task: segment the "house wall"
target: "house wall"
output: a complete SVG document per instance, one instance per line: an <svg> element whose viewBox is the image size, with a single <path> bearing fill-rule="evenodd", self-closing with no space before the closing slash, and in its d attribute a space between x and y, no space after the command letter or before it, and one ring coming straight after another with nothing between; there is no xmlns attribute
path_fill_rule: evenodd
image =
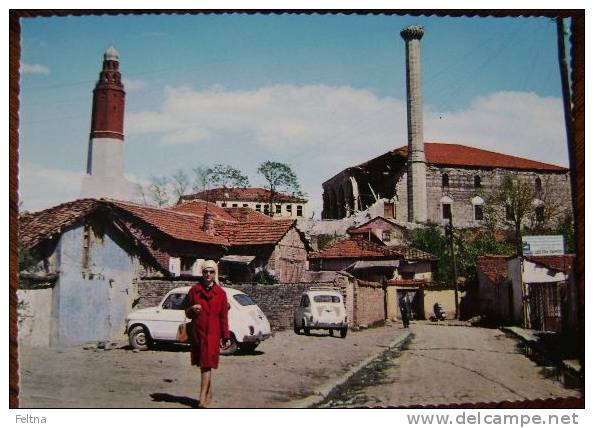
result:
<svg viewBox="0 0 594 428"><path fill-rule="evenodd" d="M133 280L139 267L137 259L129 255L120 242L116 242L108 230L100 237L92 234L87 267L83 266L84 227L80 225L64 232L56 248L59 261L59 277L54 288L52 308L52 323L50 345L73 345L86 342L122 336L125 328L124 319L131 308L137 292Z"/></svg>
<svg viewBox="0 0 594 428"><path fill-rule="evenodd" d="M522 297L524 296L522 281L521 263L519 258L508 261L508 278L511 282L513 292L511 320L514 324L522 325L524 321L524 313Z"/></svg>
<svg viewBox="0 0 594 428"><path fill-rule="evenodd" d="M296 219L301 218L307 218L309 209L307 201L303 203L291 202L292 203L284 202L279 202L281 203L273 202L273 218L292 218ZM215 203L220 207L225 207L229 208L236 207L246 207L264 213L264 206L269 204L269 201L250 201L228 200L223 201L219 200ZM298 205L302 207L302 215L298 217L297 212ZM275 205L281 205L281 213L276 213Z"/></svg>
<svg viewBox="0 0 594 428"><path fill-rule="evenodd" d="M275 247L270 257L267 265L267 269L276 276L279 282L296 282L300 281L303 274L307 267L307 251L301 237L295 228L291 228L287 233Z"/></svg>
<svg viewBox="0 0 594 428"><path fill-rule="evenodd" d="M425 319L429 319L434 313L433 307L435 303L439 303L445 312L447 319L455 319L455 309L456 305L455 296L455 290L451 289L447 289L429 290L425 289L423 293L425 317ZM463 298L463 293L459 291L459 300Z"/></svg>
<svg viewBox="0 0 594 428"><path fill-rule="evenodd" d="M398 268L398 273L401 274L404 272L410 272L414 273L414 277L411 279L415 279L431 281L432 279L432 267L430 261L418 261L420 262L406 263L402 263Z"/></svg>
<svg viewBox="0 0 594 428"><path fill-rule="evenodd" d="M497 168L467 168L427 165L426 173L428 222L443 223L441 201L445 195L453 199L452 212L455 227L474 227L482 225L482 221L474 221L474 210L471 200L476 196L483 196L502 182L504 175L509 173L524 177L533 182L539 177L542 181L543 189L548 186L551 193L565 200L569 209L571 202L571 192L568 172L521 171ZM405 162L399 163L392 159L391 175L383 175L374 170L368 174L369 178L357 177L358 187L361 193L368 192L368 180L375 191L388 200L394 202L395 210L395 220L403 222L408 222L407 172ZM322 215L323 219L342 218L349 214L340 206L353 203L346 198L343 204L334 202L340 193L346 195L351 187L349 170L345 170L323 184L324 194L324 210ZM450 186L442 188L442 177L443 173L448 173ZM360 196L363 204L359 209L363 210L372 203L369 198ZM475 175L481 176L481 188L475 188L474 180ZM390 192L386 188L386 184L391 184L393 188Z"/></svg>
<svg viewBox="0 0 594 428"><path fill-rule="evenodd" d="M18 306L18 335L19 343L35 347L48 347L50 344L50 334L52 307L52 301L53 287L38 289L21 289L17 290Z"/></svg>
<svg viewBox="0 0 594 428"><path fill-rule="evenodd" d="M369 326L385 320L385 294L381 283L374 282L370 282L358 280L354 293L354 321L355 325Z"/></svg>
<svg viewBox="0 0 594 428"><path fill-rule="evenodd" d="M543 188L548 185L552 193L557 195L565 200L570 208L571 192L568 173L557 173L537 171L517 171L501 169L462 168L440 167L431 164L427 168L427 205L428 221L440 224L443 223L441 198L447 196L453 199L452 208L452 214L455 227L467 227L480 226L484 222L474 220L474 208L471 201L476 195L484 198L486 194L501 184L505 175L509 173L526 178L530 182L535 182L537 177L541 178ZM396 220L406 221L407 203L407 198L402 196L406 194L406 182L407 176L404 172L396 185L396 194L399 195L396 212L397 212ZM448 174L450 187L442 187L442 174ZM474 188L474 178L477 174L481 179L481 188Z"/></svg>

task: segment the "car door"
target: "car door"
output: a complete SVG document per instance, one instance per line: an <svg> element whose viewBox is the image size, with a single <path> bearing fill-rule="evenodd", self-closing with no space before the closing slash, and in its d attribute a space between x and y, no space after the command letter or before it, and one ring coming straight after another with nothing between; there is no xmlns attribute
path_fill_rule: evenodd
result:
<svg viewBox="0 0 594 428"><path fill-rule="evenodd" d="M170 293L157 310L157 315L156 319L153 323L151 330L152 338L158 340L175 340L178 327L185 319L185 313L181 306L183 301L186 296L186 293L177 292L175 293Z"/></svg>

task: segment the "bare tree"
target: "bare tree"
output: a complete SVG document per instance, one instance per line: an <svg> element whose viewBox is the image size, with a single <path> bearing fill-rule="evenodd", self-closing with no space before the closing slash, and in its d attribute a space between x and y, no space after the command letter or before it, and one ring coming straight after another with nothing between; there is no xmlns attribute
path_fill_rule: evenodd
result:
<svg viewBox="0 0 594 428"><path fill-rule="evenodd" d="M171 177L170 182L173 188L173 193L175 198L179 199L183 195L185 194L190 184L190 181L187 174L181 169L178 169Z"/></svg>
<svg viewBox="0 0 594 428"><path fill-rule="evenodd" d="M149 195L151 199L158 207L162 207L170 204L171 199L170 192L170 185L169 180L165 177L155 177L151 177L151 182L149 186Z"/></svg>
<svg viewBox="0 0 594 428"><path fill-rule="evenodd" d="M192 186L192 190L195 192L200 192L206 190L211 179L212 172L212 168L203 165L199 165L191 169L194 174L194 180Z"/></svg>

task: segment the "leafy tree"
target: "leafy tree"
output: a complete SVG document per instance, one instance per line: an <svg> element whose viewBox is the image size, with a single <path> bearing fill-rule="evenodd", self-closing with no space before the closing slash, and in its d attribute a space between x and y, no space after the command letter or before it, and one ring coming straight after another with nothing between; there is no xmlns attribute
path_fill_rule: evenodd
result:
<svg viewBox="0 0 594 428"><path fill-rule="evenodd" d="M260 164L257 171L267 182L266 188L270 191L269 210L269 215L273 217L273 204L277 199L279 192L289 193L290 194L297 197L304 197L304 194L301 190L297 177L289 165L279 162L267 161Z"/></svg>
<svg viewBox="0 0 594 428"><path fill-rule="evenodd" d="M222 187L224 188L239 187L247 188L250 184L247 176L243 175L240 170L228 165L217 164L208 170L207 179L208 177L207 183L212 185L217 188Z"/></svg>
<svg viewBox="0 0 594 428"><path fill-rule="evenodd" d="M206 190L208 185L210 181L210 176L213 169L203 165L199 165L191 169L194 174L194 179L192 189L195 192L201 192Z"/></svg>
<svg viewBox="0 0 594 428"><path fill-rule="evenodd" d="M497 240L493 231L488 229L484 230L469 229L465 230L453 230L455 256L458 276L464 278L467 283L476 281L478 257L486 255L511 255L514 251L513 246L508 243ZM453 278L450 247L448 240L440 226L432 224L427 227L413 230L410 235L411 245L434 255L438 258L434 277L435 281L443 281L451 285Z"/></svg>

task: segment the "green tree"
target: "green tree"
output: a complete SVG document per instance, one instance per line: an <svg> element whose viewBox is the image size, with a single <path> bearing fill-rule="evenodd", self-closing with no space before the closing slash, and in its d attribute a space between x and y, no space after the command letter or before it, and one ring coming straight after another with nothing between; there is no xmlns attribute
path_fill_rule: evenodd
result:
<svg viewBox="0 0 594 428"><path fill-rule="evenodd" d="M296 175L293 171L290 166L284 163L271 161L267 161L260 164L257 171L266 181L266 189L270 191L269 208L269 215L273 217L273 205L277 198L279 193L282 192L290 194L296 197L303 197L305 196L301 189Z"/></svg>
<svg viewBox="0 0 594 428"><path fill-rule="evenodd" d="M207 183L216 188L248 187L250 184L247 176L241 173L241 171L229 165L217 164L210 168L207 175Z"/></svg>

